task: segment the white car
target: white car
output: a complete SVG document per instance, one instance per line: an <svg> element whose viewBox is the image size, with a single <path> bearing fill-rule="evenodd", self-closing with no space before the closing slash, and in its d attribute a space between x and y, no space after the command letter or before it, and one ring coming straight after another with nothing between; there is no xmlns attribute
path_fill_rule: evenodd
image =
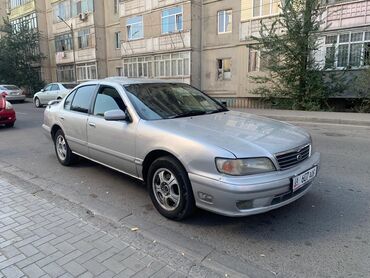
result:
<svg viewBox="0 0 370 278"><path fill-rule="evenodd" d="M47 105L49 101L63 99L70 91L78 85L79 84L71 83L52 83L47 85L41 90L42 91L36 93L33 98L33 101L36 107L39 108L43 106L43 105Z"/></svg>

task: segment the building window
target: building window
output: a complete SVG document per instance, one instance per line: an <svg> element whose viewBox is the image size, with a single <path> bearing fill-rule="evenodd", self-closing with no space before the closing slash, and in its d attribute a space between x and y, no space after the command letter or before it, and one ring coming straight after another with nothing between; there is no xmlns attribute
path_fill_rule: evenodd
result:
<svg viewBox="0 0 370 278"><path fill-rule="evenodd" d="M351 67L352 68L357 68L368 65L368 60L369 56L368 45L370 45L370 31L360 32L357 31L343 34L329 35L325 37L325 63L324 67L327 69Z"/></svg>
<svg viewBox="0 0 370 278"><path fill-rule="evenodd" d="M14 20L10 22L13 28L16 32L21 30L21 26L27 26L30 30L37 29L38 29L37 17L36 13L32 13L28 15Z"/></svg>
<svg viewBox="0 0 370 278"><path fill-rule="evenodd" d="M77 78L79 82L84 81L95 79L97 79L97 67L95 63L85 63L87 64L83 64L77 65Z"/></svg>
<svg viewBox="0 0 370 278"><path fill-rule="evenodd" d="M148 56L136 58L132 58L124 59L124 63L123 74L126 77L138 77L157 78L188 77L190 74L190 52L182 52L180 53L167 54L152 56Z"/></svg>
<svg viewBox="0 0 370 278"><path fill-rule="evenodd" d="M30 2L33 2L33 0L10 0L9 2L11 10L12 9L13 9L17 7L21 6Z"/></svg>
<svg viewBox="0 0 370 278"><path fill-rule="evenodd" d="M54 22L60 22L61 20L61 18L65 20L69 19L71 17L70 8L70 2L68 1L58 2L54 7L53 5Z"/></svg>
<svg viewBox="0 0 370 278"><path fill-rule="evenodd" d="M78 48L81 49L88 48L89 46L89 42L90 30L88 29L83 29L85 30L80 30L78 33Z"/></svg>
<svg viewBox="0 0 370 278"><path fill-rule="evenodd" d="M140 39L143 38L143 17L141 16L134 16L136 17L129 18L127 21L126 27L127 31L127 39L130 40Z"/></svg>
<svg viewBox="0 0 370 278"><path fill-rule="evenodd" d="M118 14L119 10L119 0L113 0L114 10L114 14Z"/></svg>
<svg viewBox="0 0 370 278"><path fill-rule="evenodd" d="M223 11L219 11L218 14L218 32L219 34L226 33L231 33L232 31L232 10L225 10Z"/></svg>
<svg viewBox="0 0 370 278"><path fill-rule="evenodd" d="M272 0L253 0L253 17L255 17L271 15L274 13L273 8L273 4L278 2Z"/></svg>
<svg viewBox="0 0 370 278"><path fill-rule="evenodd" d="M115 47L116 49L120 49L121 47L121 32L115 32Z"/></svg>
<svg viewBox="0 0 370 278"><path fill-rule="evenodd" d="M82 13L86 13L93 12L94 10L94 6L93 4L94 0L71 0L72 9L72 16L77 16Z"/></svg>
<svg viewBox="0 0 370 278"><path fill-rule="evenodd" d="M60 35L55 37L55 44L56 52L62 52L72 50L72 35L70 34L63 34L65 35Z"/></svg>
<svg viewBox="0 0 370 278"><path fill-rule="evenodd" d="M176 7L172 8L166 9L162 11L162 34L164 34L182 31L183 29L183 14L182 7Z"/></svg>
<svg viewBox="0 0 370 278"><path fill-rule="evenodd" d="M225 59L217 59L217 80L230 80L231 78L231 59L229 58Z"/></svg>
<svg viewBox="0 0 370 278"><path fill-rule="evenodd" d="M72 65L65 65L63 66L57 66L57 81L60 82L71 82L75 81L74 78L74 66Z"/></svg>
<svg viewBox="0 0 370 278"><path fill-rule="evenodd" d="M116 67L116 75L119 76L123 76L123 68L121 67Z"/></svg>

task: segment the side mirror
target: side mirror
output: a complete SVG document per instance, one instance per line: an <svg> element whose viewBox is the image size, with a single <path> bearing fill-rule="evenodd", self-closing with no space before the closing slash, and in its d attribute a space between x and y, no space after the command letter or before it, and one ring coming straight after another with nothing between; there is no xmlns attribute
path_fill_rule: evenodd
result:
<svg viewBox="0 0 370 278"><path fill-rule="evenodd" d="M119 110L114 110L106 111L104 114L104 119L108 121L124 121L128 119L128 118L125 112L121 110L117 109Z"/></svg>
<svg viewBox="0 0 370 278"><path fill-rule="evenodd" d="M42 87L41 92L44 92L46 90L43 88Z"/></svg>

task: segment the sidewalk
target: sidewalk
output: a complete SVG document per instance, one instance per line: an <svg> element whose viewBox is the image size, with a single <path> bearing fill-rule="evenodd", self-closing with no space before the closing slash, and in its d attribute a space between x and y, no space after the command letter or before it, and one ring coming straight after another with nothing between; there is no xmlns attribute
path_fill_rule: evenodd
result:
<svg viewBox="0 0 370 278"><path fill-rule="evenodd" d="M28 192L21 187L11 184L0 176L0 277L162 277L220 277L225 276L213 272L209 269L190 260L183 254L171 250L153 241L149 243L139 236L135 229L129 229L117 236L108 233L85 221L80 217L57 206L55 202L37 196L41 191Z"/></svg>
<svg viewBox="0 0 370 278"><path fill-rule="evenodd" d="M297 121L319 123L342 124L354 125L363 126L370 126L370 113L359 113L325 112L314 112L302 111L286 110L264 109L251 109L231 108L232 110L245 112L267 117L279 120L286 121L291 121L295 122Z"/></svg>

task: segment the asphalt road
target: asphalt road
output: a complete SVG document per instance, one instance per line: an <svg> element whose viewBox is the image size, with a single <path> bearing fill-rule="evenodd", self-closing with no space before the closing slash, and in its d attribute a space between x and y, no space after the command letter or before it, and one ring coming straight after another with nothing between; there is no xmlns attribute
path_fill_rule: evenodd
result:
<svg viewBox="0 0 370 278"><path fill-rule="evenodd" d="M57 162L51 142L42 134L41 125L43 117L43 109L35 109L31 103L14 104L18 118L14 129L0 128L0 159L41 177L55 182L55 191L67 192L83 202L106 209L106 214L122 212L117 218L133 217L142 221L148 229L156 227L164 233L168 231L177 233L181 241L197 242L212 249L254 264L278 274L282 277L369 277L370 265L370 128L309 123L298 123L311 131L316 149L322 153L322 169L312 189L307 195L290 205L261 215L234 219L220 216L200 210L190 219L180 223L167 220L160 216L154 209L143 185L129 177L85 160L73 167L63 167Z"/></svg>

